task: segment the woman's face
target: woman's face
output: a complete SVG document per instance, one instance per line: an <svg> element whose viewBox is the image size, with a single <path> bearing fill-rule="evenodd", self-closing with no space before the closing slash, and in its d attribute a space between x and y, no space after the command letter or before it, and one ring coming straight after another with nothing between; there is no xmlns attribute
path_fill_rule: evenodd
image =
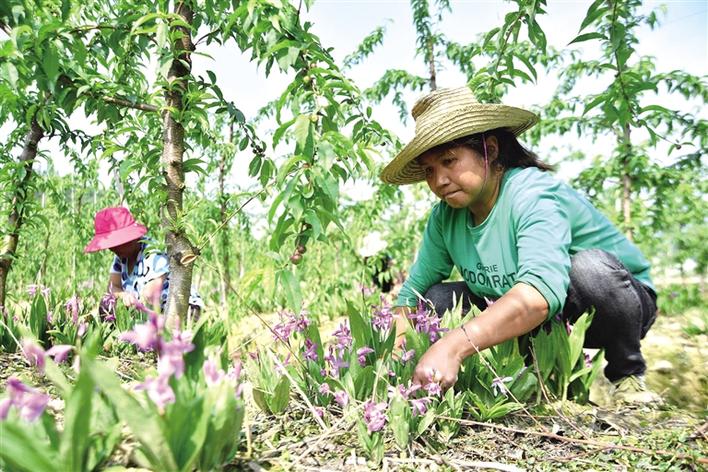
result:
<svg viewBox="0 0 708 472"><path fill-rule="evenodd" d="M478 153L470 148L461 146L442 151L429 151L418 158L418 162L425 172L427 183L433 193L453 208L462 208L471 207L483 200L484 196L485 182L490 176L486 175L490 169L485 169L484 158ZM488 185L487 189L493 187Z"/></svg>
<svg viewBox="0 0 708 472"><path fill-rule="evenodd" d="M113 253L120 258L125 259L129 258L135 255L137 251L136 250L139 246L139 239L135 239L137 240L130 241L121 245L110 248Z"/></svg>

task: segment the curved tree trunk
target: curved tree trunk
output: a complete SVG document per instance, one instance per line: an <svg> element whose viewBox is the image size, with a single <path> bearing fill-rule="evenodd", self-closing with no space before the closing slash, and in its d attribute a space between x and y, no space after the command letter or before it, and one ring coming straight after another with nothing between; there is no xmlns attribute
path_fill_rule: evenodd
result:
<svg viewBox="0 0 708 472"><path fill-rule="evenodd" d="M185 187L185 181L183 165L184 141L184 128L168 110L183 110L183 97L191 69L191 52L194 48L191 39L191 31L184 27L177 26L172 28L181 33L173 45L175 55L168 73L167 81L171 86L165 91L166 109L163 113L163 152L161 157L167 188L167 198L164 221L166 228L166 243L170 266L170 288L166 311L168 319L173 326L186 317L192 280L193 262L195 258L195 250L185 233L181 220L183 216L183 195ZM175 13L191 26L193 19L193 12L189 4L181 1L175 4Z"/></svg>
<svg viewBox="0 0 708 472"><path fill-rule="evenodd" d="M6 230L6 235L4 239L0 253L0 307L4 306L7 288L7 279L18 245L20 228L23 222L24 210L24 204L27 199L27 194L30 181L33 175L33 166L37 152L38 143L45 134L37 122L33 118L26 136L24 146L19 161L25 168L25 172L15 188Z"/></svg>

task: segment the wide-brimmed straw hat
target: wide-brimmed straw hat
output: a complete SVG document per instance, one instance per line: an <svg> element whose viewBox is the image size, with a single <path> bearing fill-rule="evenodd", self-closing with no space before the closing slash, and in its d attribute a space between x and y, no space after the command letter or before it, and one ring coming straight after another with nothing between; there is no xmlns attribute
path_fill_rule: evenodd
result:
<svg viewBox="0 0 708 472"><path fill-rule="evenodd" d="M538 115L520 108L499 104L485 104L478 102L473 93L467 86L457 88L439 89L420 98L413 107L412 114L416 124L415 136L404 148L381 172L380 177L386 183L401 185L413 183L425 180L425 172L415 160L423 153L437 146L462 137L499 128L505 128L517 135L530 128L538 122Z"/></svg>
<svg viewBox="0 0 708 472"><path fill-rule="evenodd" d="M85 248L84 252L89 253L111 248L115 247L140 238L147 233L147 227L136 222L133 216L127 208L121 207L110 207L101 210L96 214L94 222L95 234L93 238Z"/></svg>

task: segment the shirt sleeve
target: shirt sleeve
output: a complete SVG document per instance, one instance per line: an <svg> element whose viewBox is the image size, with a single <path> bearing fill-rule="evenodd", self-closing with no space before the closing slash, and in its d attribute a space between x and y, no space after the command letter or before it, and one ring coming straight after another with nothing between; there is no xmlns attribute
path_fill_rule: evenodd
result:
<svg viewBox="0 0 708 472"><path fill-rule="evenodd" d="M148 282L169 273L169 259L164 253L153 253L148 256L145 261L148 269L147 273L145 277L145 282Z"/></svg>
<svg viewBox="0 0 708 472"><path fill-rule="evenodd" d="M548 303L548 315L549 319L561 311L564 305L570 280L570 257L569 250L571 239L571 232L568 216L556 198L556 193L552 187L537 189L529 189L515 198L515 211L518 257L518 268L516 283L522 282L532 286L538 290Z"/></svg>
<svg viewBox="0 0 708 472"><path fill-rule="evenodd" d="M411 268L409 274L400 291L397 299L396 306L417 306L419 298L417 294L424 296L430 287L448 278L453 268L453 262L444 242L442 227L442 219L440 203L433 208L427 223L423 236L421 245L415 262Z"/></svg>
<svg viewBox="0 0 708 472"><path fill-rule="evenodd" d="M122 270L122 265L120 259L116 256L115 255L109 272L111 274L121 274Z"/></svg>

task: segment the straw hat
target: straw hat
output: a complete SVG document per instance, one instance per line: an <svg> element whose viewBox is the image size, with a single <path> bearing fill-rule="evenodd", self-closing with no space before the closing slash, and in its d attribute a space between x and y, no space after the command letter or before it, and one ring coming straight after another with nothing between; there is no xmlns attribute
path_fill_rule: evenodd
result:
<svg viewBox="0 0 708 472"><path fill-rule="evenodd" d="M457 88L439 89L420 98L413 107L412 115L416 123L416 132L414 138L404 148L381 172L380 177L384 182L398 185L414 183L425 180L425 173L416 161L417 157L438 145L466 136L498 128L506 128L517 135L528 129L538 122L538 116L527 110L500 104L483 104L478 102L471 90L466 86Z"/></svg>
<svg viewBox="0 0 708 472"><path fill-rule="evenodd" d="M147 233L147 228L136 222L133 216L127 208L121 207L112 207L103 209L96 214L94 222L95 233L93 238L83 250L87 253L95 252L100 250L112 248L140 238Z"/></svg>

